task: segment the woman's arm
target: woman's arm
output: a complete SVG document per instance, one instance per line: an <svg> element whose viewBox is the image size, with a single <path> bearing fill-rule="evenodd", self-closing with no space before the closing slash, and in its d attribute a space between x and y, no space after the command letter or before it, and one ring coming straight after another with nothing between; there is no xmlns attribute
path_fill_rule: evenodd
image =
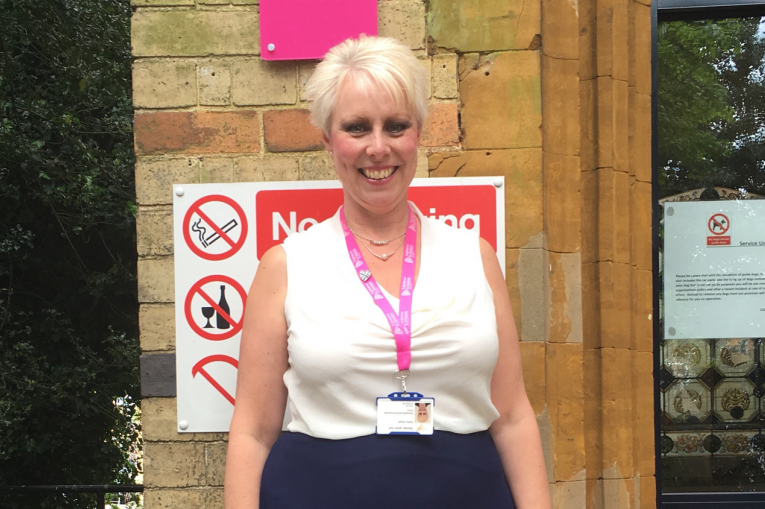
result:
<svg viewBox="0 0 765 509"><path fill-rule="evenodd" d="M523 381L518 337L506 285L494 250L485 240L480 239L481 252L485 274L494 296L499 342L499 353L491 384L491 399L501 416L491 424L490 431L496 444L517 509L551 509L547 475L539 431L535 416L526 394Z"/></svg>
<svg viewBox="0 0 765 509"><path fill-rule="evenodd" d="M284 308L287 286L286 255L281 246L275 246L266 252L260 262L247 299L239 358L235 409L230 428L225 473L225 508L230 509L257 509L259 505L260 481L263 467L272 445L280 435L286 405L287 391L282 379L288 365L287 340L287 329Z"/></svg>

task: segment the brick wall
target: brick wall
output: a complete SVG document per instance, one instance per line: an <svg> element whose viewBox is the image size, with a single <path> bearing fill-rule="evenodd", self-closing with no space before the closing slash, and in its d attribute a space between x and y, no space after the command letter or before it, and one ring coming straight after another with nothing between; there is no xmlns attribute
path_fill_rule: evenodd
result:
<svg viewBox="0 0 765 509"><path fill-rule="evenodd" d="M650 69L650 6L635 0L428 0L379 0L379 33L400 38L412 48L430 74L431 112L422 137L417 177L506 176L507 284L519 328L527 389L542 432L555 509L654 508L651 306ZM334 179L330 160L321 149L319 133L309 124L303 88L315 62L265 62L260 57L257 0L134 0L133 29L135 128L141 346L145 359L172 359L174 336L171 183ZM146 508L221 508L226 436L222 434L177 434L174 394L148 391L144 406Z"/></svg>

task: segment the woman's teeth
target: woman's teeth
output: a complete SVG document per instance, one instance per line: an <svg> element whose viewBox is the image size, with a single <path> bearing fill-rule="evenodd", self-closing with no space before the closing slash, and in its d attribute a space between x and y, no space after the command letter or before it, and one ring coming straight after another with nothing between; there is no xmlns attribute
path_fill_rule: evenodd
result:
<svg viewBox="0 0 765 509"><path fill-rule="evenodd" d="M395 171L396 167L385 168L387 169L376 170L372 170L364 168L361 168L362 173L368 178L378 180L384 179L388 177Z"/></svg>

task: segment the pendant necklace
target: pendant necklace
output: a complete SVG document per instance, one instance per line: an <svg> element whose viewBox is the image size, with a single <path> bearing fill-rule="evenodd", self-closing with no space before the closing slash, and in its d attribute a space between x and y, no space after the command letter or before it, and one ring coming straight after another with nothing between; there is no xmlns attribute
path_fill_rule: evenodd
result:
<svg viewBox="0 0 765 509"><path fill-rule="evenodd" d="M364 247L373 255L379 259L383 261L386 261L398 251L403 244L403 241L396 249L390 253L384 253L380 255L372 251L369 247L364 244ZM386 241L386 243L390 242L391 241Z"/></svg>

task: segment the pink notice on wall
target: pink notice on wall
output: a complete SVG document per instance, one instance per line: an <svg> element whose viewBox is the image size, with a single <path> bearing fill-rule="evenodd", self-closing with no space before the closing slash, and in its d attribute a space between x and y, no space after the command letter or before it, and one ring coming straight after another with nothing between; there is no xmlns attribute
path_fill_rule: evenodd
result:
<svg viewBox="0 0 765 509"><path fill-rule="evenodd" d="M261 56L266 60L320 59L333 46L350 37L356 37L363 33L370 36L377 35L377 0L260 0Z"/></svg>

